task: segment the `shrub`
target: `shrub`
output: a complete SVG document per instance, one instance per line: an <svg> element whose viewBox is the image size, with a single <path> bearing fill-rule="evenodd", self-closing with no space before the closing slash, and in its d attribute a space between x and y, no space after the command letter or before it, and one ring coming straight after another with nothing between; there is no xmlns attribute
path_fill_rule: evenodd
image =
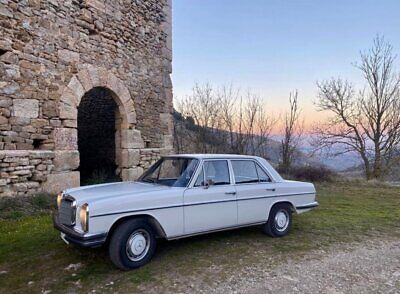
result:
<svg viewBox="0 0 400 294"><path fill-rule="evenodd" d="M313 182L333 182L338 175L335 172L328 168L324 166L320 165L305 165L303 166L296 166L291 168L289 173L283 176L292 179L297 180L301 180Z"/></svg>

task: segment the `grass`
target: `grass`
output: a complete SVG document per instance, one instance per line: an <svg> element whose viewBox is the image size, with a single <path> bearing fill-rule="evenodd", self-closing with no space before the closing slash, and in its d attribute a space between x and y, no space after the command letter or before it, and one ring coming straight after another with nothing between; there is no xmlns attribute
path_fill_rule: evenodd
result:
<svg viewBox="0 0 400 294"><path fill-rule="evenodd" d="M33 215L28 216L19 208L20 216L11 216L0 209L0 289L5 293L53 291L52 293L89 291L95 288L97 292L119 291L124 292L133 292L138 289L158 288L165 292L184 283L188 284L200 281L209 284L235 273L236 268L254 265L263 265L270 267L280 264L289 258L297 258L314 250L326 249L334 245L362 241L371 238L400 238L400 188L354 182L356 183L344 183L324 184L317 187L320 208L302 215L295 216L291 233L285 238L272 239L263 235L257 227L218 233L168 242L164 241L159 244L155 258L146 266L138 270L127 272L116 270L109 260L105 249L83 249L66 245L60 240L58 232L53 229L50 216L47 209L50 205L40 197L29 202L37 209L27 209ZM78 264L78 268L74 270L65 269L71 264ZM9 206L0 206L6 211L10 211Z"/></svg>
<svg viewBox="0 0 400 294"><path fill-rule="evenodd" d="M42 193L29 197L8 198L0 199L0 220L18 219L24 216L31 215L36 215L40 213L48 213L51 209L55 208L56 201L55 196L50 194L45 193Z"/></svg>

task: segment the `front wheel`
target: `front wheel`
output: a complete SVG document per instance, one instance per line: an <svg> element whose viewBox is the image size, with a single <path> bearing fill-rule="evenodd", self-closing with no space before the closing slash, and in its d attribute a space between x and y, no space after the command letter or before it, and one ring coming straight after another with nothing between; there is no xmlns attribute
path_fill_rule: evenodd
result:
<svg viewBox="0 0 400 294"><path fill-rule="evenodd" d="M110 240L109 251L110 258L117 267L123 270L131 270L142 266L148 262L152 257L155 251L156 245L156 239L152 228L146 221L138 219L134 219L121 223L115 230L112 235Z"/></svg>
<svg viewBox="0 0 400 294"><path fill-rule="evenodd" d="M263 230L266 234L272 237L281 237L286 235L289 231L291 226L292 220L292 214L290 206L287 204L277 204L272 207L269 215L268 222L264 225Z"/></svg>

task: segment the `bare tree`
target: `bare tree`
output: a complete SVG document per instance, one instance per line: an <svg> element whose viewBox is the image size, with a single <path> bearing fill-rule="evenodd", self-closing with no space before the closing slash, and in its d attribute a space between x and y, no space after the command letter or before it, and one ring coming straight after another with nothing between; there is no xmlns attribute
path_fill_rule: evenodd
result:
<svg viewBox="0 0 400 294"><path fill-rule="evenodd" d="M209 84L202 86L196 85L193 90L193 94L178 103L178 109L186 120L193 121L191 127L186 123L185 128L180 128L181 124L175 127L177 135L185 136L188 143L184 144L182 137L175 140L175 145L180 148L185 145L187 146L182 149L188 149L188 145L195 146L189 151L210 153L211 152L237 153L241 154L245 153L266 156L267 150L267 146L272 128L276 121L269 115L267 115L259 97L248 92L245 100L241 95L239 90L231 86L227 87L223 87L215 92ZM192 129L187 130L188 126Z"/></svg>
<svg viewBox="0 0 400 294"><path fill-rule="evenodd" d="M185 134L191 137L191 141L194 146L193 150L196 152L210 153L211 152L217 152L219 144L215 144L215 138L220 139L216 134L221 126L221 115L220 100L218 96L214 94L211 85L207 84L203 86L196 84L193 89L192 94L188 96L178 103L178 110L188 119L193 121L192 131Z"/></svg>
<svg viewBox="0 0 400 294"><path fill-rule="evenodd" d="M223 129L228 132L228 142L231 152L241 154L246 153L266 157L267 155L267 147L272 129L276 122L272 115L267 114L259 96L255 95L248 91L245 99L241 96L239 90L233 90L231 86L230 88L224 88L221 92L221 99L222 119L224 123Z"/></svg>
<svg viewBox="0 0 400 294"><path fill-rule="evenodd" d="M268 156L268 146L271 134L271 132L277 121L271 114L267 114L267 112L259 96L248 93L247 98L247 103L245 107L245 127L246 138L248 145L249 153L255 155L267 158Z"/></svg>
<svg viewBox="0 0 400 294"><path fill-rule="evenodd" d="M318 136L317 144L321 148L339 145L344 148L338 153L357 152L360 156L364 164L365 174L367 179L375 178L379 179L386 174L394 161L395 151L399 146L400 140L400 75L394 71L395 57L392 52L392 46L381 37L377 36L374 41L373 46L369 51L361 53L361 63L355 66L361 70L366 83L365 89L356 94L354 88L349 82L338 79L333 79L318 83L319 93L317 104L320 110L328 111L333 115L326 124L315 129Z"/></svg>
<svg viewBox="0 0 400 294"><path fill-rule="evenodd" d="M300 141L303 129L302 123L300 117L301 111L298 104L298 94L297 89L294 93L290 93L289 100L290 109L284 114L283 123L283 137L281 141L281 145L280 156L281 156L280 169L285 173L289 172L292 164L294 155Z"/></svg>

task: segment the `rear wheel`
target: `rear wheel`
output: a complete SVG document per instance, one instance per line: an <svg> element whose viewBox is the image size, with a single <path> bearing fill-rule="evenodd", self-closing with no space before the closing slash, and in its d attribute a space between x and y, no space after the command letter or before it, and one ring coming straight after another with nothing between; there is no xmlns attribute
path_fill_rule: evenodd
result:
<svg viewBox="0 0 400 294"><path fill-rule="evenodd" d="M286 235L289 231L291 226L292 220L292 216L291 207L287 204L281 203L283 204L277 204L273 206L271 210L269 215L268 222L264 225L263 229L265 233L272 237L281 237Z"/></svg>
<svg viewBox="0 0 400 294"><path fill-rule="evenodd" d="M110 258L117 267L123 270L131 270L142 266L148 262L152 257L155 251L156 245L156 241L153 229L146 221L138 219L133 219L121 223L115 230L110 239L109 252Z"/></svg>

